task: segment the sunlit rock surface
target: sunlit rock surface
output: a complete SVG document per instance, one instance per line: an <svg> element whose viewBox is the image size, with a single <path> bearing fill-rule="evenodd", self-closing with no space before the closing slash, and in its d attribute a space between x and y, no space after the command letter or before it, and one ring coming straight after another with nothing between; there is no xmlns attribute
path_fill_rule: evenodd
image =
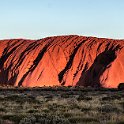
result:
<svg viewBox="0 0 124 124"><path fill-rule="evenodd" d="M99 87L117 87L120 82L124 82L124 40L116 40L100 38L79 36L73 35L68 36L61 36L49 37L39 40L25 40L21 39L3 40L0 41L0 84L3 85L24 86L25 87L44 86L64 85L66 86L71 85L75 86L76 85L86 86Z"/></svg>

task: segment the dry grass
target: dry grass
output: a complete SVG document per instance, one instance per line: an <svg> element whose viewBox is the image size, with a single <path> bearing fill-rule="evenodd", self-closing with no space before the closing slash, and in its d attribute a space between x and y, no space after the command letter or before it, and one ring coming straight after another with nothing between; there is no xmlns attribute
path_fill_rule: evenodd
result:
<svg viewBox="0 0 124 124"><path fill-rule="evenodd" d="M0 88L0 123L3 124L123 124L124 122L124 91L119 91L116 89L96 89L77 87L52 87L46 88L48 87L36 88L16 88L10 87L12 88Z"/></svg>

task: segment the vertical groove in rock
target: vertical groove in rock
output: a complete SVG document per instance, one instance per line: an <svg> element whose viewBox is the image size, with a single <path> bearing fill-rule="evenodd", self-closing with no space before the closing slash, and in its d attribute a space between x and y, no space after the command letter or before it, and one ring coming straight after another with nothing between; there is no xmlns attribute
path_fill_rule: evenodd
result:
<svg viewBox="0 0 124 124"><path fill-rule="evenodd" d="M77 52L80 47L86 40L83 41L79 44L77 46L74 50L72 54L70 55L69 60L66 65L66 66L58 75L60 83L61 83L64 75L66 71L70 69L72 65L74 58ZM64 82L61 84L64 85L66 83Z"/></svg>

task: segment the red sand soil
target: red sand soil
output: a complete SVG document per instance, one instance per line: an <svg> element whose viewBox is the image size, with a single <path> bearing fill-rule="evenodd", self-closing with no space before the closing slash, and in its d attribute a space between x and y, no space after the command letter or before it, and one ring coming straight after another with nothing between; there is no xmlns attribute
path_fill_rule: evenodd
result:
<svg viewBox="0 0 124 124"><path fill-rule="evenodd" d="M86 86L99 87L109 87L113 88L117 87L119 83L124 82L124 40L115 40L102 38L88 37L71 35L69 36L61 36L49 37L39 40L25 40L21 39L3 40L0 41L0 84L18 86L30 87L39 86L44 86L64 85L66 86L71 85L75 86L76 85Z"/></svg>

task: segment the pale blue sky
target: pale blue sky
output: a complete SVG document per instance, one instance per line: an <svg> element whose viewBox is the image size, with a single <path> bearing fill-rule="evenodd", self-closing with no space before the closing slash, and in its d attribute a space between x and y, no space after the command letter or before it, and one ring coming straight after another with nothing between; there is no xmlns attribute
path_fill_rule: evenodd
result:
<svg viewBox="0 0 124 124"><path fill-rule="evenodd" d="M47 36L62 35L74 34L78 35L93 36L100 37L115 38L124 39L124 0L0 0L0 39L17 38L39 39Z"/></svg>

